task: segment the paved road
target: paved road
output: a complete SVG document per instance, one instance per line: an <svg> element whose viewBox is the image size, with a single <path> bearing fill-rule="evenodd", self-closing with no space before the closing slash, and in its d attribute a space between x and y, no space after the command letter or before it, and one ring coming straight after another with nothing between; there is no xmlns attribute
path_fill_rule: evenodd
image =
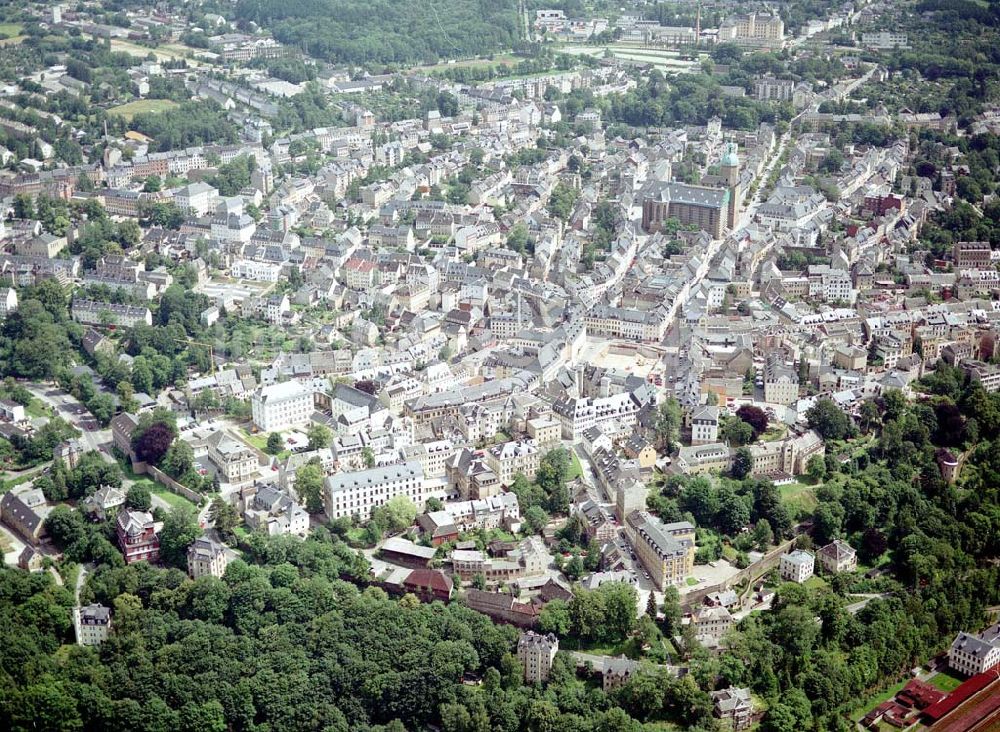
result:
<svg viewBox="0 0 1000 732"><path fill-rule="evenodd" d="M80 604L80 595L85 582L86 575L90 569L90 565L86 564L81 564L74 590L75 603L78 607Z"/></svg>
<svg viewBox="0 0 1000 732"><path fill-rule="evenodd" d="M864 598L863 600L845 606L845 610L851 614L855 615L867 606L872 601L878 599L885 599L891 596L894 593L879 593L857 595Z"/></svg>
<svg viewBox="0 0 1000 732"><path fill-rule="evenodd" d="M569 654L576 660L577 664L581 666L589 662L595 672L602 673L606 664L610 661L615 661L620 660L619 657L586 653L577 651L569 651ZM680 667L663 664L653 664L660 668L664 668L676 676L680 676Z"/></svg>

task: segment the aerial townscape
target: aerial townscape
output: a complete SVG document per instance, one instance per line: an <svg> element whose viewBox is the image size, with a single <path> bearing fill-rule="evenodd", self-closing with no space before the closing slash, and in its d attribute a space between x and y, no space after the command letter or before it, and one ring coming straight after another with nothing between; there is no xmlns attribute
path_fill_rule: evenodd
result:
<svg viewBox="0 0 1000 732"><path fill-rule="evenodd" d="M0 5L0 729L15 732L705 732L1000 731L1000 0L18 0Z"/></svg>

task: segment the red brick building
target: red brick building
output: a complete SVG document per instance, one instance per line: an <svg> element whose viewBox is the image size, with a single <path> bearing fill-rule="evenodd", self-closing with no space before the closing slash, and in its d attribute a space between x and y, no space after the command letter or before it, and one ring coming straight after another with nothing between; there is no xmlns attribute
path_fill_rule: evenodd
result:
<svg viewBox="0 0 1000 732"><path fill-rule="evenodd" d="M142 561L155 562L159 557L160 544L158 534L162 524L154 522L152 515L148 512L137 511L122 509L117 516L116 529L118 544L123 553L126 564Z"/></svg>

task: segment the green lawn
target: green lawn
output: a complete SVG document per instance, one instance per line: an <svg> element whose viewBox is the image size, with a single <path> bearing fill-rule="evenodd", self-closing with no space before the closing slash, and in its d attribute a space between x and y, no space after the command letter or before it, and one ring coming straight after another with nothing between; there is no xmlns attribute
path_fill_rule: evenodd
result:
<svg viewBox="0 0 1000 732"><path fill-rule="evenodd" d="M0 34L7 37L18 36L23 32L23 25L16 23L0 23Z"/></svg>
<svg viewBox="0 0 1000 732"><path fill-rule="evenodd" d="M177 103L171 100L157 99L141 99L114 107L107 110L109 115L121 116L129 122L136 115L144 113L153 113L165 111L178 106Z"/></svg>
<svg viewBox="0 0 1000 732"><path fill-rule="evenodd" d="M151 485L147 486L152 494L157 496L174 509L184 506L190 507L197 512L198 506L184 497L174 493L163 486L152 481L148 481Z"/></svg>
<svg viewBox="0 0 1000 732"><path fill-rule="evenodd" d="M942 671L929 678L927 683L944 692L951 692L966 680L947 671Z"/></svg>
<svg viewBox="0 0 1000 732"><path fill-rule="evenodd" d="M44 468L40 466L38 469L7 480L0 480L0 493L5 492L17 486L30 481L39 475ZM4 471L0 471L0 475L2 475Z"/></svg>
<svg viewBox="0 0 1000 732"><path fill-rule="evenodd" d="M778 487L783 502L794 517L800 511L812 511L818 503L815 493L814 487L798 481L783 485Z"/></svg>
<svg viewBox="0 0 1000 732"><path fill-rule="evenodd" d="M571 481L582 475L583 470L578 456L575 450L568 450L571 457L571 463L568 475L567 476L567 481Z"/></svg>
<svg viewBox="0 0 1000 732"><path fill-rule="evenodd" d="M686 582L688 586L694 586L698 584L699 582L696 578L692 577L686 577Z"/></svg>
<svg viewBox="0 0 1000 732"><path fill-rule="evenodd" d="M869 711L883 702L887 701L895 696L907 683L909 679L905 679L881 692L870 697L858 705L850 715L851 720L859 720Z"/></svg>
<svg viewBox="0 0 1000 732"><path fill-rule="evenodd" d="M591 643L572 638L560 640L560 649L578 651L591 654L617 657L623 654L632 659L637 660L642 657L642 651L636 639L630 638L623 642L616 644Z"/></svg>
<svg viewBox="0 0 1000 732"><path fill-rule="evenodd" d="M811 590L819 590L826 589L828 586L827 582L819 576L814 575L803 583L804 587Z"/></svg>

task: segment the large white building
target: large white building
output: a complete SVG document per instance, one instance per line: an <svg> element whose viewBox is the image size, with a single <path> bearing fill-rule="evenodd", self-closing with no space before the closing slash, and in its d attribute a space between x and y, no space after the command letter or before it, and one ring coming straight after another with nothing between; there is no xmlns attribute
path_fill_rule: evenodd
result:
<svg viewBox="0 0 1000 732"><path fill-rule="evenodd" d="M803 550L797 550L788 554L782 555L780 559L779 574L783 580L801 584L814 575L815 555Z"/></svg>
<svg viewBox="0 0 1000 732"><path fill-rule="evenodd" d="M214 211L218 201L219 195L217 190L207 183L199 181L177 189L174 194L174 202L181 211L190 216L202 217Z"/></svg>
<svg viewBox="0 0 1000 732"><path fill-rule="evenodd" d="M353 472L340 473L327 477L324 494L325 515L331 520L343 517L357 516L360 521L368 521L373 510L399 495L409 497L418 507L422 507L425 501L424 490L424 471L418 460Z"/></svg>
<svg viewBox="0 0 1000 732"><path fill-rule="evenodd" d="M77 644L86 646L99 645L107 639L111 626L110 609L98 604L93 604L82 607L74 607L74 625Z"/></svg>
<svg viewBox="0 0 1000 732"><path fill-rule="evenodd" d="M973 676L994 668L1000 664L1000 622L975 635L959 631L949 650L949 666L962 674Z"/></svg>
<svg viewBox="0 0 1000 732"><path fill-rule="evenodd" d="M254 425L260 430L266 432L279 431L308 424L314 409L313 392L311 388L296 381L289 381L259 388L251 397L252 417Z"/></svg>
<svg viewBox="0 0 1000 732"><path fill-rule="evenodd" d="M558 650L558 640L554 634L539 634L532 631L527 631L520 636L517 648L517 657L524 670L524 681L529 684L539 683L548 679L555 656Z"/></svg>

